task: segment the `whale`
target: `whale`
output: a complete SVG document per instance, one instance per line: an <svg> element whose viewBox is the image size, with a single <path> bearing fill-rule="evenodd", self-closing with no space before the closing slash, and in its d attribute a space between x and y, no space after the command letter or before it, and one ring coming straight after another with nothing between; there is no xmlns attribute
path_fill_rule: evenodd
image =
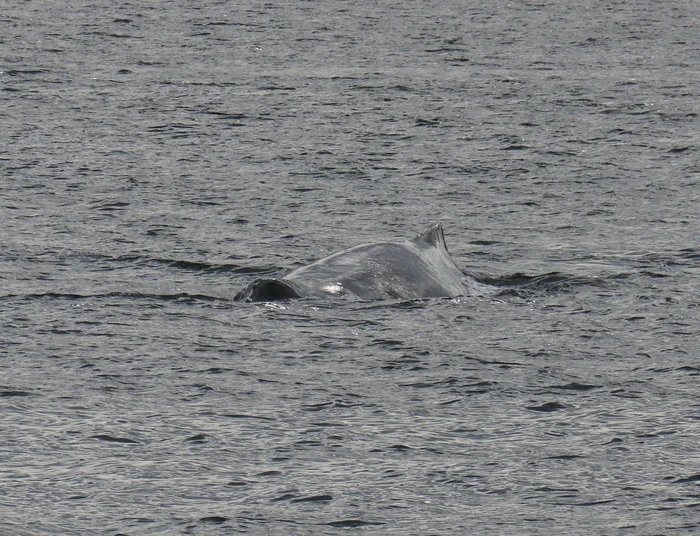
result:
<svg viewBox="0 0 700 536"><path fill-rule="evenodd" d="M296 269L280 278L258 278L248 284L234 296L233 300L251 302L269 302L301 298L334 298L341 297L363 300L442 298L458 297L468 293L469 283L465 284L465 276L455 264L447 248L441 222L432 224L412 239L401 241L389 241L366 243L351 247Z"/></svg>

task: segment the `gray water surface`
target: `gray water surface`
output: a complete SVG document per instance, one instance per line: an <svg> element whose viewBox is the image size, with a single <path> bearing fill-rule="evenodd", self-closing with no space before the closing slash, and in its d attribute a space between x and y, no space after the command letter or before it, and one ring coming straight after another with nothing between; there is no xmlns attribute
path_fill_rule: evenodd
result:
<svg viewBox="0 0 700 536"><path fill-rule="evenodd" d="M700 6L696 1L430 2L44 2L5 2L0 21L0 535L285 534L608 534L613 535L692 534L700 529L700 360L698 208L700 173ZM433 221L442 221L455 264L493 290L478 296L412 301L301 300L272 304L234 304L232 295L255 277L273 277L359 242L408 239Z"/></svg>

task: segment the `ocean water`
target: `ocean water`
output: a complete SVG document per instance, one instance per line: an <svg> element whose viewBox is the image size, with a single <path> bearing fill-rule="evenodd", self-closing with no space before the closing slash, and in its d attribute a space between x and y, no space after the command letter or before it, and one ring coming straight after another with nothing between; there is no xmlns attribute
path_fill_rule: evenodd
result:
<svg viewBox="0 0 700 536"><path fill-rule="evenodd" d="M700 5L695 1L429 2L421 1L143 2L9 0L0 17L0 535L337 534L582 534L620 535L691 534L700 530L700 297L700 119ZM235 292L256 277L272 277L359 242L410 238L433 221L443 222L447 244L459 268L492 289L478 296L410 301L303 300L258 305L231 301Z"/></svg>

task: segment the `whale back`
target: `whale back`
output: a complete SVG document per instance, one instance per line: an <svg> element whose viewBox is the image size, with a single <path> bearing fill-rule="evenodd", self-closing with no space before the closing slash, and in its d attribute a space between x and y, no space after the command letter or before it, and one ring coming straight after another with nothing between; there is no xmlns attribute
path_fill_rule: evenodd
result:
<svg viewBox="0 0 700 536"><path fill-rule="evenodd" d="M389 299L409 299L435 297L452 297L465 294L462 271L454 264L446 245L442 225L436 222L413 238L402 242L377 242L358 245L336 253L290 272L280 279L258 279L239 292L234 299L252 301L273 301L299 297L350 296L366 300Z"/></svg>

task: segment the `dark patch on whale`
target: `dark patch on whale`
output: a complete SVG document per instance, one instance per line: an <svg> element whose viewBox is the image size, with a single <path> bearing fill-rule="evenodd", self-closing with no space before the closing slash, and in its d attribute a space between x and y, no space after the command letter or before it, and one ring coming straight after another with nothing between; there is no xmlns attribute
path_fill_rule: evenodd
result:
<svg viewBox="0 0 700 536"><path fill-rule="evenodd" d="M411 299L460 296L467 293L463 274L453 261L445 242L442 225L436 222L412 239L400 242L377 242L358 245L336 253L293 271L281 278L256 279L235 295L234 300L243 301L274 301L305 297L323 297L346 296L367 300L398 299Z"/></svg>

